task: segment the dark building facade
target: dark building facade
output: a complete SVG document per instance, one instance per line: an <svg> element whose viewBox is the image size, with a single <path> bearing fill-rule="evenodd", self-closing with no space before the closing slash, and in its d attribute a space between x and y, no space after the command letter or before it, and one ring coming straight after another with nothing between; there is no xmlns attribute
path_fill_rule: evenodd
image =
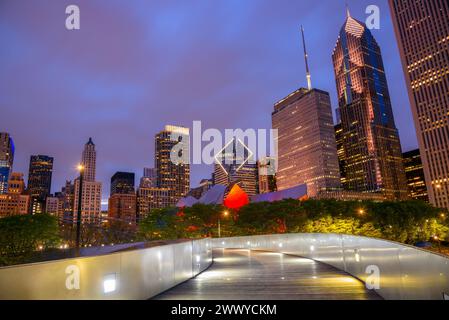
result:
<svg viewBox="0 0 449 320"><path fill-rule="evenodd" d="M277 187L280 191L292 188L306 183L309 197L315 197L321 192L339 190L341 187L334 128L333 124L331 103L329 93L318 89L310 89L301 88L275 104L272 116L272 128L278 130L278 136L276 140L278 145L278 169L276 175Z"/></svg>
<svg viewBox="0 0 449 320"><path fill-rule="evenodd" d="M111 185L110 194L111 196L115 194L134 194L135 192L135 175L134 173L124 172L117 172L112 176L111 181Z"/></svg>
<svg viewBox="0 0 449 320"><path fill-rule="evenodd" d="M424 172L419 149L418 149L403 153L403 158L409 192L409 196L411 199L420 200L428 202L429 200L425 181Z"/></svg>
<svg viewBox="0 0 449 320"><path fill-rule="evenodd" d="M217 157L214 166L214 185L230 186L232 184L238 184L250 197L259 193L258 182L258 168L256 163L253 158L249 159L249 152L240 141L239 139L234 138Z"/></svg>
<svg viewBox="0 0 449 320"><path fill-rule="evenodd" d="M418 139L424 170L430 203L438 207L449 209L449 53L449 0L389 0L403 67Z"/></svg>
<svg viewBox="0 0 449 320"><path fill-rule="evenodd" d="M31 198L31 214L41 213L45 212L45 207L46 197L50 195L53 166L53 158L45 155L34 155L30 157L30 161L28 179L28 186L27 191Z"/></svg>
<svg viewBox="0 0 449 320"><path fill-rule="evenodd" d="M341 30L332 56L336 80L340 116L341 120L345 159L346 186L349 191L383 193L387 199L406 199L408 194L404 169L402 161L402 154L399 135L395 125L390 98L380 47L366 26L352 17L349 14Z"/></svg>
<svg viewBox="0 0 449 320"><path fill-rule="evenodd" d="M12 174L12 169L14 157L14 152L15 152L13 140L9 134L4 132L0 132L0 194L6 194L8 191L8 182L11 172Z"/></svg>

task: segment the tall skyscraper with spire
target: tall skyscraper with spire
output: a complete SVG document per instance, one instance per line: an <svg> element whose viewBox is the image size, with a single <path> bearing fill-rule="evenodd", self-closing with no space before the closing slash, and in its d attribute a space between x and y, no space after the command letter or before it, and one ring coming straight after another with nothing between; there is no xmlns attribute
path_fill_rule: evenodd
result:
<svg viewBox="0 0 449 320"><path fill-rule="evenodd" d="M315 197L324 192L337 191L341 188L337 152L330 97L328 92L313 88L308 63L308 55L305 43L304 30L301 26L301 31L306 69L307 88L300 88L275 104L272 116L272 128L278 130L277 144L278 148L278 171L276 177L278 190L285 190L306 183L309 197Z"/></svg>
<svg viewBox="0 0 449 320"><path fill-rule="evenodd" d="M407 187L398 130L396 128L380 48L370 31L363 23L352 18L348 9L346 20L340 31L338 39L332 55L338 95L339 113L341 117L345 162L346 183L349 190L364 192L381 192L389 199L405 199L407 195Z"/></svg>
<svg viewBox="0 0 449 320"><path fill-rule="evenodd" d="M84 177L85 181L95 181L96 175L96 154L95 145L90 137L88 141L85 145L84 149L82 153L82 159L81 164L83 165L84 169Z"/></svg>
<svg viewBox="0 0 449 320"><path fill-rule="evenodd" d="M90 223L97 223L101 222L100 216L101 212L102 183L96 181L96 148L91 137L85 145L82 153L81 162L83 169L83 182L82 186L81 213L83 222ZM73 204L74 221L78 210L80 181L78 177L74 183L74 206Z"/></svg>
<svg viewBox="0 0 449 320"><path fill-rule="evenodd" d="M424 169L426 184L430 202L436 206L449 209L449 69L449 2L442 0L389 0L394 25L398 42L416 130Z"/></svg>

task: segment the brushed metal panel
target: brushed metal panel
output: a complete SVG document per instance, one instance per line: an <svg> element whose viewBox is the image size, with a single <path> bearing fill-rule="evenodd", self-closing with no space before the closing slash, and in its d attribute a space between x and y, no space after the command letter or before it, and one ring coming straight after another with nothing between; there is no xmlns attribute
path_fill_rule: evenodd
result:
<svg viewBox="0 0 449 320"><path fill-rule="evenodd" d="M0 268L0 299L71 299L75 300L100 299L148 299L190 278L208 267L212 260L211 250L212 246L209 239L204 239L197 241L190 241L174 244L114 253L98 256L60 260ZM73 275L65 273L68 267L79 271L79 288L71 288L66 286L67 279ZM198 271L193 269L194 252L200 258ZM111 292L105 293L105 280L113 286L108 288Z"/></svg>
<svg viewBox="0 0 449 320"><path fill-rule="evenodd" d="M434 299L439 300L443 299L443 293L449 293L449 258L398 243L384 240L356 236L335 234L285 234L281 235L273 235L212 239L212 247L218 248L264 250L301 256L325 263L347 272L360 280L371 283L374 275L371 271L373 267L378 269L380 273L379 281L380 288L375 291L386 299Z"/></svg>

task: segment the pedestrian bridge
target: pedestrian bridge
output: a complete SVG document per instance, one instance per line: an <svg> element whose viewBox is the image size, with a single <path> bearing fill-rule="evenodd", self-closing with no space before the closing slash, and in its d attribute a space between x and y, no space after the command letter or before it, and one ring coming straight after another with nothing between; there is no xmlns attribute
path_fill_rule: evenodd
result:
<svg viewBox="0 0 449 320"><path fill-rule="evenodd" d="M0 268L0 299L222 299L231 300L240 299L298 299L444 299L449 292L449 258L390 241L355 236L331 234L286 234L216 239L201 239L147 247L137 246L102 255L67 259Z"/></svg>

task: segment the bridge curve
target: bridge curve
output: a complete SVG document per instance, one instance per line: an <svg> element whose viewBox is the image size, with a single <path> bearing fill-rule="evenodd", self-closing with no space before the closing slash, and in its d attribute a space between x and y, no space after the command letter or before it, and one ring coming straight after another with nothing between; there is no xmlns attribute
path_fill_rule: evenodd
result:
<svg viewBox="0 0 449 320"><path fill-rule="evenodd" d="M184 240L166 244L150 243L128 247L124 250L115 251L111 248L91 256L71 258L5 267L0 267L0 299L34 299L150 299L199 275L210 267L213 260L213 254L220 250L237 249L249 250L254 258L254 253L266 251L283 256L303 257L309 259L320 269L325 265L334 267L333 272L337 270L369 284L379 296L385 299L406 300L404 299L433 300L449 299L449 257L394 242L358 236L335 234L283 234L215 239ZM236 271L231 267L226 273L231 275ZM252 273L270 270L264 267ZM273 287L269 296L276 294ZM216 262L220 262L221 256L216 257ZM211 273L205 272L199 279ZM252 264L256 263L258 259L252 259ZM279 267L285 271L285 264ZM297 273L297 281L301 279ZM238 294L238 290L232 293Z"/></svg>
<svg viewBox="0 0 449 320"><path fill-rule="evenodd" d="M242 249L215 249L213 253L214 263L209 269L189 280L155 297L155 300L301 300L376 300L381 299L374 291L366 289L362 282L346 273L329 265L305 258L278 253L257 251Z"/></svg>

